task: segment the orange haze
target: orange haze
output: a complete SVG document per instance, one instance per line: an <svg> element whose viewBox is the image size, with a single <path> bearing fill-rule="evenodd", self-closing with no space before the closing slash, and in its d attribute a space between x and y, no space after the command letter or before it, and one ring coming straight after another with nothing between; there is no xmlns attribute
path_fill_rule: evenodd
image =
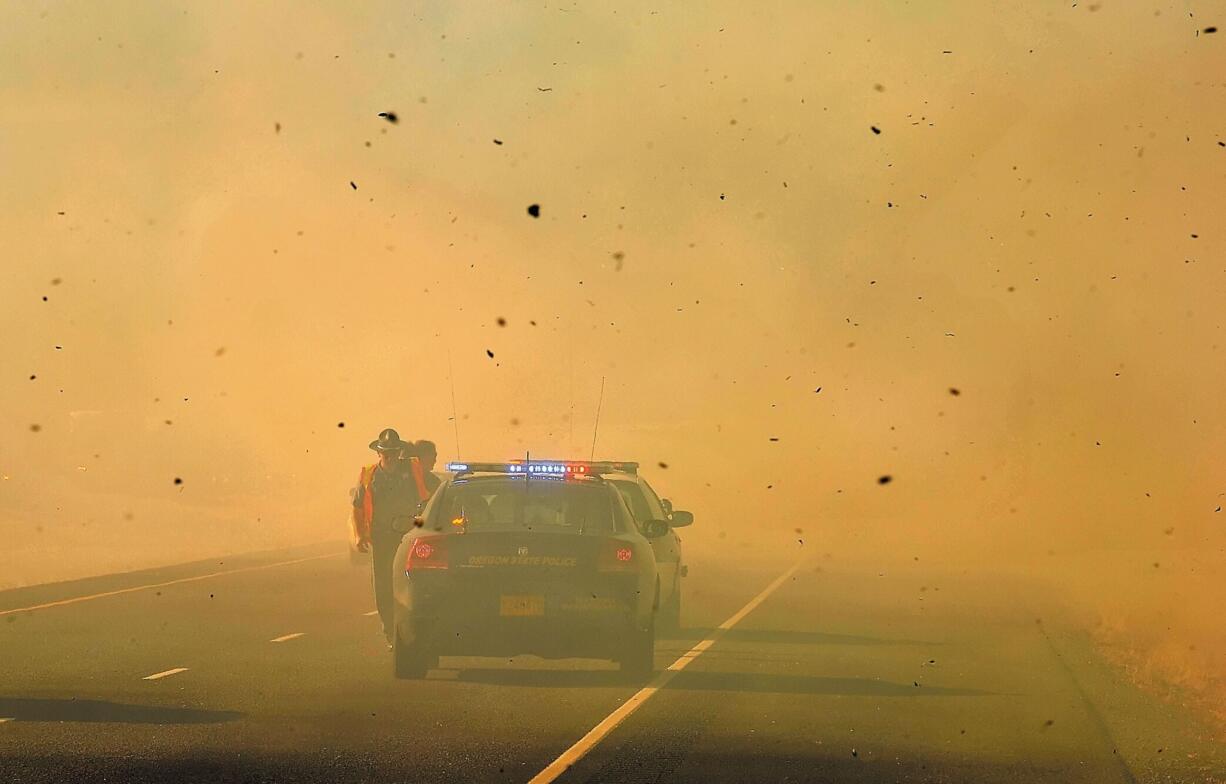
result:
<svg viewBox="0 0 1226 784"><path fill-rule="evenodd" d="M1226 368L1222 346L1226 193L1226 36L1203 33L1214 5L923 3L858 3L591 4L554 6L370 3L362 5L17 3L0 10L0 296L3 435L0 439L0 588L337 536L365 445L385 425L437 441L445 461L457 453L451 381L463 458L588 455L602 376L606 378L596 455L643 461L656 485L699 519L688 540L699 558L737 546L768 555L808 550L884 563L920 558L1052 580L1132 666L1226 699L1223 632L1210 623L1226 590Z"/></svg>

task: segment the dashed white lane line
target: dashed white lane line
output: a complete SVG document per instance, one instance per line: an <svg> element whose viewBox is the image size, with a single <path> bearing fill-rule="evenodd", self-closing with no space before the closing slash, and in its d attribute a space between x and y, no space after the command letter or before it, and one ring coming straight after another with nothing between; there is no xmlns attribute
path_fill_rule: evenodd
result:
<svg viewBox="0 0 1226 784"><path fill-rule="evenodd" d="M271 639L270 642L275 643L280 643L302 637L306 633L292 633Z"/></svg>
<svg viewBox="0 0 1226 784"><path fill-rule="evenodd" d="M708 637L683 654L665 670L610 714L548 766L530 780L528 784L548 784L556 779L582 758L653 695L660 690L678 673L714 644L725 632L737 624L794 574L803 562L803 558L787 570L737 612L725 621Z"/></svg>
<svg viewBox="0 0 1226 784"><path fill-rule="evenodd" d="M361 614L365 617L369 617L374 616L378 614L378 610L375 610Z"/></svg>
<svg viewBox="0 0 1226 784"><path fill-rule="evenodd" d="M227 575L273 568L328 558L338 557L344 553L334 553L266 564L238 568L157 583L143 585L55 601L26 607L4 610L0 610L0 616L67 605L112 596L204 580Z"/></svg>
<svg viewBox="0 0 1226 784"><path fill-rule="evenodd" d="M186 671L190 668L180 667L149 675L144 677L143 680L157 680Z"/></svg>

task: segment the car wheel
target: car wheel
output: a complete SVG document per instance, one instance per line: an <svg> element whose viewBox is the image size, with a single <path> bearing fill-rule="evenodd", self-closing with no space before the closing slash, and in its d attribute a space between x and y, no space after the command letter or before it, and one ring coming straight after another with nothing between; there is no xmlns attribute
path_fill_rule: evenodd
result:
<svg viewBox="0 0 1226 784"><path fill-rule="evenodd" d="M654 644L655 640L654 623L645 630L634 629L627 637L625 647L619 660L620 669L622 673L634 677L650 675L654 668Z"/></svg>
<svg viewBox="0 0 1226 784"><path fill-rule="evenodd" d="M392 647L393 673L397 679L420 679L424 678L433 660L429 653L423 649L420 643L410 644L405 643L397 629L393 637Z"/></svg>

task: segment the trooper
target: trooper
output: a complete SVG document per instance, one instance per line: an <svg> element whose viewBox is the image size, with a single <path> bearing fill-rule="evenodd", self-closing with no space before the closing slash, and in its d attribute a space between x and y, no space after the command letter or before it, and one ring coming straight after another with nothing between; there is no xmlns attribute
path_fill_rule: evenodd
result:
<svg viewBox="0 0 1226 784"><path fill-rule="evenodd" d="M389 645L394 624L392 588L394 556L405 531L428 494L411 442L403 441L396 430L387 427L368 446L378 454L379 461L362 469L358 485L353 494L353 524L357 550L372 553L372 579L375 602ZM409 463L409 470L405 470L403 463Z"/></svg>

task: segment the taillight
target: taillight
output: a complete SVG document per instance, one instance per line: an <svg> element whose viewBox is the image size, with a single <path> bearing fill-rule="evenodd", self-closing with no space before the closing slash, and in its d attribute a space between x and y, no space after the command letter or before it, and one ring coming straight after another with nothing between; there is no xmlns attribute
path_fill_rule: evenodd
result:
<svg viewBox="0 0 1226 784"><path fill-rule="evenodd" d="M638 567L634 549L625 542L617 540L608 540L603 544L598 561L598 570L605 572L629 572L636 571Z"/></svg>
<svg viewBox="0 0 1226 784"><path fill-rule="evenodd" d="M449 565L446 547L446 538L441 536L417 538L410 543L406 560L405 568L406 572L411 573L415 571L431 569L447 569Z"/></svg>

